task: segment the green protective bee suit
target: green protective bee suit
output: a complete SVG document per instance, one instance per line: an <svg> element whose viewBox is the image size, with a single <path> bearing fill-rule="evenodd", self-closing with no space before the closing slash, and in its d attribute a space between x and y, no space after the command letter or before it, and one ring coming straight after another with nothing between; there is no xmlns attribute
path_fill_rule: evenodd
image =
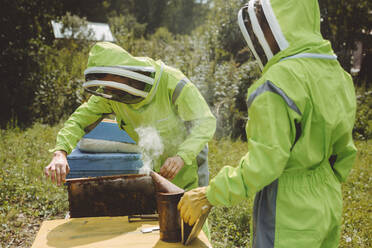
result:
<svg viewBox="0 0 372 248"><path fill-rule="evenodd" d="M115 68L122 66L139 71L145 68L153 68L155 72L154 83L146 98L139 103L131 104L126 104L116 101L109 100L99 96L91 96L88 102L83 104L72 114L58 134L56 145L53 151L64 150L69 154L84 134L89 126L102 118L105 114L114 113L119 127L123 129L138 143L138 136L135 129L139 127L155 127L161 138L164 146L164 151L159 160L155 161L154 170L159 171L161 166L167 158L178 155L184 160L184 166L171 182L187 190L198 186L197 164L196 157L214 134L216 126L216 121L204 99L194 85L180 71L165 65L160 61L155 61L146 57L134 57L117 45L106 42L98 42L90 51L87 68L95 67L100 68L108 67ZM191 126L187 130L186 125Z"/></svg>
<svg viewBox="0 0 372 248"><path fill-rule="evenodd" d="M353 143L352 136L356 107L354 87L350 75L343 70L334 55L330 43L322 38L320 31L320 15L317 0L261 0L262 8L280 49L277 53L270 56L270 51L266 53L267 62L264 66L262 76L249 88L247 98L249 119L246 126L248 142L248 153L242 158L237 167L225 166L210 183L206 191L208 201L215 206L221 205L228 206L235 204L246 198L255 195L253 215L253 225L252 246L268 248L273 247L328 247L337 247L339 242L342 210L341 182L345 181L352 167L356 154L356 149ZM241 10L249 12L248 5ZM240 18L241 24L249 18ZM244 24L242 33L246 36L249 32L244 33Z"/></svg>

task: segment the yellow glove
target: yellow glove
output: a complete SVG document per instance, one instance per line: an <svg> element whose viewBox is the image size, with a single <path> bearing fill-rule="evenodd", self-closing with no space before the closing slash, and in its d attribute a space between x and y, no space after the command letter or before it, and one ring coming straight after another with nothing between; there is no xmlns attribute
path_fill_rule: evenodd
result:
<svg viewBox="0 0 372 248"><path fill-rule="evenodd" d="M180 201L178 205L178 210L180 211L180 215L184 222L188 223L191 227L193 225L202 214L204 214L210 210L212 206L207 199L206 194L206 187L200 187L189 191L185 193L184 194Z"/></svg>

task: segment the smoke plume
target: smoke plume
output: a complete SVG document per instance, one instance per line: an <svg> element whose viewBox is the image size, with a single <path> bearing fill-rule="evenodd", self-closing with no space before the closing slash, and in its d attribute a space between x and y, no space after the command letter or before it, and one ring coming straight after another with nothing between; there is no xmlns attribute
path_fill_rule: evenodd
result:
<svg viewBox="0 0 372 248"><path fill-rule="evenodd" d="M140 147L142 154L142 159L143 165L138 172L141 174L145 174L149 175L150 171L153 171L154 162L162 155L164 148L161 138L158 133L156 129L152 127L140 127L135 129L139 137L138 146Z"/></svg>

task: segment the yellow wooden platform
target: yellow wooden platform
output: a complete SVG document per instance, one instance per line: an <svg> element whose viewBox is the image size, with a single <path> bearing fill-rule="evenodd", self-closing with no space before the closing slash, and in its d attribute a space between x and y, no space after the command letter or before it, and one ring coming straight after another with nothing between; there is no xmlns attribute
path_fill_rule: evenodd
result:
<svg viewBox="0 0 372 248"><path fill-rule="evenodd" d="M151 233L142 233L140 229L159 225L157 221L139 222L135 222L129 223L127 217L91 217L89 218L73 218L65 220L64 219L44 221L34 241L32 248L106 248L120 248L125 247L146 248L152 247L161 248L185 247L196 248L206 248L211 246L205 234L201 232L198 237L189 246L184 246L180 243L170 243L164 242L159 239L159 231L154 231Z"/></svg>

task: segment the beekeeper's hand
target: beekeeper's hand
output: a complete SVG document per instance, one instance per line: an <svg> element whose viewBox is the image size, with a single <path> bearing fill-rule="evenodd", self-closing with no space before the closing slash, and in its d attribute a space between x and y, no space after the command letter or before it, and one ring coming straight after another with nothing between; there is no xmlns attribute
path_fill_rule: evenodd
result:
<svg viewBox="0 0 372 248"><path fill-rule="evenodd" d="M182 168L184 166L184 162L182 158L178 156L174 156L174 157L167 158L165 162L160 169L160 175L170 180L172 180Z"/></svg>
<svg viewBox="0 0 372 248"><path fill-rule="evenodd" d="M44 168L44 172L46 177L50 177L53 183L54 182L56 181L57 185L61 185L61 183L65 182L66 175L69 173L70 169L67 160L67 153L64 151L55 151L52 160L49 165Z"/></svg>
<svg viewBox="0 0 372 248"><path fill-rule="evenodd" d="M189 191L185 193L178 204L178 210L180 211L180 215L184 222L188 223L190 226L194 224L201 215L207 213L212 207L212 206L209 202L206 196L206 187L200 187Z"/></svg>

